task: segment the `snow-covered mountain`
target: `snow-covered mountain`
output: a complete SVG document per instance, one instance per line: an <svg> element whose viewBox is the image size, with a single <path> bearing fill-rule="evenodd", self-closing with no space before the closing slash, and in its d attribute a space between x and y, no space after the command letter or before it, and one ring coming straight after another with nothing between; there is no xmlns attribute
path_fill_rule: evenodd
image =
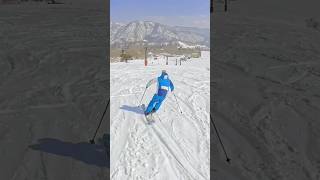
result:
<svg viewBox="0 0 320 180"><path fill-rule="evenodd" d="M110 25L110 37L113 37L121 27L125 25L125 24L115 22L111 22Z"/></svg>
<svg viewBox="0 0 320 180"><path fill-rule="evenodd" d="M209 39L210 33L209 29L204 29L192 27L186 27L170 26L150 21L134 21L127 24L123 24L114 22L111 22L110 39L111 47L121 47L125 46L129 44L136 44L141 45L145 42L148 42L148 45L177 45L181 44L181 42L190 46L205 46L209 47L210 45Z"/></svg>

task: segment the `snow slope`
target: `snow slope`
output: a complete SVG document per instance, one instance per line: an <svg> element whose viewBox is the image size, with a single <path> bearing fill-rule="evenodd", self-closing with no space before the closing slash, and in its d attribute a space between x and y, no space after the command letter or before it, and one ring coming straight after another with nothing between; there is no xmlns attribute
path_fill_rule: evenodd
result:
<svg viewBox="0 0 320 180"><path fill-rule="evenodd" d="M226 13L216 11L211 17L212 29L211 40L214 44L211 54L215 58L211 62L213 75L211 81L211 94L214 98L214 102L211 106L215 121L226 149L232 160L230 166L225 162L225 158L218 139L213 130L211 138L211 172L214 179L221 180L225 179L232 180L320 180L320 153L319 139L320 125L319 121L320 113L320 32L315 28L308 27L306 20L312 17L319 22L320 16L319 9L320 1L312 0L308 1L292 0L270 0L266 1L240 0L238 1L230 1L230 11Z"/></svg>
<svg viewBox="0 0 320 180"><path fill-rule="evenodd" d="M210 179L209 165L210 141L210 121L209 117L210 105L210 63L209 56L202 56L206 58L191 59L176 66L174 57L169 58L169 65L165 65L165 60L161 59L157 61L150 62L146 68L143 64L143 60L135 60L128 63L112 63L110 66L111 73L110 78L111 102L110 104L111 128L110 132L111 136L111 179L116 180L130 179L149 180L206 180ZM158 113L154 115L155 123L151 125L146 125L145 119L142 110L138 105L144 91L144 88L149 79L159 76L162 69L166 69L175 86L175 93L182 110L184 114L180 114L174 98L173 94L169 93ZM155 91L155 85L147 90L142 102L146 105L152 97Z"/></svg>
<svg viewBox="0 0 320 180"><path fill-rule="evenodd" d="M109 178L109 163L105 157L105 153L101 145L91 145L88 141L93 136L109 95L109 64L106 59L107 55L106 45L108 36L106 29L106 17L102 1L92 0L94 1L81 0L76 2L72 4L64 4L50 5L46 3L26 1L20 4L0 5L0 168L0 180L94 180L105 180ZM109 120L106 115L96 136L96 143L105 133L109 134Z"/></svg>

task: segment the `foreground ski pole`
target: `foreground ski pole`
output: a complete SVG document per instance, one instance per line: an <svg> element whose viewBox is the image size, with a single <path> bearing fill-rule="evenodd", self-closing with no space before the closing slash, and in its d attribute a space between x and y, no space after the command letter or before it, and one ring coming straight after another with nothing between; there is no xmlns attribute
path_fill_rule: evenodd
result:
<svg viewBox="0 0 320 180"><path fill-rule="evenodd" d="M98 126L92 139L89 141L91 144L95 144L95 141L94 140L99 129L103 119L108 108L110 101L110 99L109 99L105 109L101 118Z"/></svg>
<svg viewBox="0 0 320 180"><path fill-rule="evenodd" d="M143 98L147 89L147 86L144 91L143 96L141 98L139 105L140 106Z"/></svg>
<svg viewBox="0 0 320 180"><path fill-rule="evenodd" d="M182 111L176 97L175 93L173 92L176 102L181 113L182 115Z"/></svg>
<svg viewBox="0 0 320 180"><path fill-rule="evenodd" d="M226 159L227 162L230 163L231 159L229 158L227 154L224 146L221 139L215 124L211 115L211 112L210 114L210 118L211 122L213 125L215 130L220 143L224 152Z"/></svg>

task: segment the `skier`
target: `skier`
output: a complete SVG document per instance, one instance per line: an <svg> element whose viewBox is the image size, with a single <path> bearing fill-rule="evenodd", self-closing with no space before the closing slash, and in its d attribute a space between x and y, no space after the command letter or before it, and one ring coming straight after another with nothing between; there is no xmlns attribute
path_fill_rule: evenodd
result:
<svg viewBox="0 0 320 180"><path fill-rule="evenodd" d="M160 76L151 80L147 83L146 88L150 87L152 84L157 83L157 91L154 95L147 108L144 113L145 113L146 116L157 111L160 107L163 101L166 97L167 93L170 88L171 92L174 90L174 86L167 73L165 70L162 70L162 72Z"/></svg>

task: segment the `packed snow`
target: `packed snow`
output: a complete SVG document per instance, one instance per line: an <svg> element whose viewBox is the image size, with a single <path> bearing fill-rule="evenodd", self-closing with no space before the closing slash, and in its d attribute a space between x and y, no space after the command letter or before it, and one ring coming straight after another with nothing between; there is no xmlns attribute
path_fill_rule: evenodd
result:
<svg viewBox="0 0 320 180"><path fill-rule="evenodd" d="M121 62L111 64L110 84L111 100L110 104L111 128L110 132L111 136L111 172L110 176L112 180L134 179L141 180L209 180L210 178L210 137L210 66L210 56L209 52L202 52L201 58L191 58L176 65L176 60L179 57L170 57L168 66L165 59L160 59L148 62L148 66L144 66L144 60L134 60L127 63ZM175 86L174 92L176 96L183 113L181 114L173 94L169 93L158 112L153 115L155 121L152 125L148 125L139 104L147 82L151 79L159 76L162 70L166 70ZM142 104L148 104L156 90L155 85L147 89L145 96L142 100Z"/></svg>

